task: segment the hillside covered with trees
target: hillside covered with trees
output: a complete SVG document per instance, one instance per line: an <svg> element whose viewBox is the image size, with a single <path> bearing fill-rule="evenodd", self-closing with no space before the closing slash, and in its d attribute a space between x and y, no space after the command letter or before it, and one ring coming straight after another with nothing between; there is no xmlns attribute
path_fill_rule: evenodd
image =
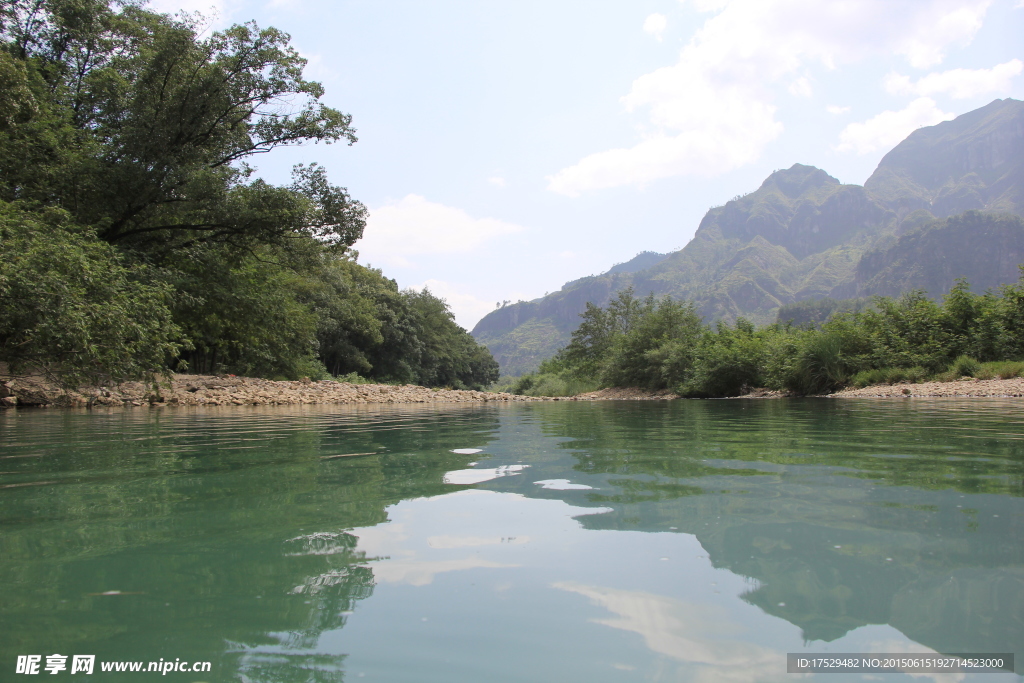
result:
<svg viewBox="0 0 1024 683"><path fill-rule="evenodd" d="M876 296L871 302L831 302L824 324L793 325L789 320L759 327L742 317L731 323L705 324L693 303L664 298L636 298L630 288L620 293L604 308L589 304L570 342L536 372L523 375L511 388L514 392L535 395L569 395L602 387L642 387L654 390L669 389L685 397L714 398L740 395L756 387L802 394L822 394L844 387L931 379L954 380L964 376L1007 379L1024 375L1024 265L1020 282L981 294L972 293L967 282L960 279L938 304L919 289L896 298ZM792 310L813 317L821 310Z"/></svg>
<svg viewBox="0 0 1024 683"><path fill-rule="evenodd" d="M965 278L979 291L1015 282L1024 251L1024 102L1005 98L940 124L918 129L885 156L864 186L841 183L821 169L800 164L772 173L757 189L707 211L690 243L665 257L566 283L561 290L534 301L517 303L489 313L472 332L495 353L505 374L517 375L532 370L566 344L588 305L604 306L630 286L638 297L652 294L694 303L696 312L707 321L747 319L761 325L775 321L782 307L827 298L838 300L898 295L919 288L939 300L958 278Z"/></svg>
<svg viewBox="0 0 1024 683"><path fill-rule="evenodd" d="M281 31L248 23L202 37L197 20L151 12L132 0L14 0L0 10L0 361L13 373L42 371L69 384L147 376L168 370L234 373L276 378L357 374L382 381L411 382L430 386L481 387L497 378L497 365L489 351L456 324L445 302L428 292L402 291L378 270L362 267L349 247L363 234L368 211L317 164L296 165L290 185L276 186L261 179L247 162L284 145L356 143L351 117L323 103L323 87L303 77L304 62Z"/></svg>

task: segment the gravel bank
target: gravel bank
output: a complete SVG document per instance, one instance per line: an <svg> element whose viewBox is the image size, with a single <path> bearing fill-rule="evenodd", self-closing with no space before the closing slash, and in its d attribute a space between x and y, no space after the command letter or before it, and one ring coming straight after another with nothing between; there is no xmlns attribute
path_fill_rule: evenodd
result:
<svg viewBox="0 0 1024 683"><path fill-rule="evenodd" d="M1003 397L1024 397L1024 378L982 380L969 378L951 382L927 382L916 384L907 383L892 385L877 385L860 389L845 389L830 395L830 398L871 397Z"/></svg>
<svg viewBox="0 0 1024 683"><path fill-rule="evenodd" d="M609 388L577 395L568 400L665 400L680 398L679 396L667 389L654 391L647 389L631 387Z"/></svg>
<svg viewBox="0 0 1024 683"><path fill-rule="evenodd" d="M29 406L120 406L124 407L167 406L439 403L550 401L555 400L593 401L598 400L672 400L680 397L668 390L654 391L638 388L609 388L568 398L534 397L467 390L432 389L414 385L353 384L330 381L277 381L229 376L176 375L169 385L165 382L156 390L142 382L128 382L116 385L83 388L77 391L64 392L39 378L19 378L0 381L0 407ZM1024 378L985 380L966 378L953 382L928 382L917 384L878 385L860 389L847 389L831 394L828 398L957 397L1024 397ZM756 390L742 398L782 398L784 393Z"/></svg>
<svg viewBox="0 0 1024 683"><path fill-rule="evenodd" d="M0 382L0 404L9 406L186 406L330 404L494 402L551 400L509 394L464 390L433 389L412 385L353 384L330 381L276 381L230 376L175 375L169 385L165 382L156 388L140 382L127 382L115 385L83 388L77 391L63 392L38 378L19 378Z"/></svg>

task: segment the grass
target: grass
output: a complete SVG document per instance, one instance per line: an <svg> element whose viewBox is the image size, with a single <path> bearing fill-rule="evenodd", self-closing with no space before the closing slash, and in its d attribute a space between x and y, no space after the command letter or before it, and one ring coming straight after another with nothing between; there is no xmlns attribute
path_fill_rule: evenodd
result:
<svg viewBox="0 0 1024 683"><path fill-rule="evenodd" d="M928 381L946 382L959 380L964 377L971 377L983 380L994 379L1010 379L1024 376L1024 361L1000 361L980 362L968 356L960 356L951 363L947 370L936 373L930 373L922 367L904 368L885 368L865 370L858 373L851 379L850 385L859 388L882 384L917 383Z"/></svg>
<svg viewBox="0 0 1024 683"><path fill-rule="evenodd" d="M567 378L562 375L551 373L525 375L519 378L503 377L492 387L490 391L504 392L537 397L545 396L550 397L566 397L597 390L602 386L595 381L572 378Z"/></svg>
<svg viewBox="0 0 1024 683"><path fill-rule="evenodd" d="M883 384L914 383L920 383L931 379L930 373L923 367L916 366L909 368L882 368L866 370L859 372L851 379L850 384L857 388L863 388L869 386Z"/></svg>
<svg viewBox="0 0 1024 683"><path fill-rule="evenodd" d="M1024 361L994 361L992 362L982 363L980 368L974 376L980 379L1010 379L1024 376Z"/></svg>

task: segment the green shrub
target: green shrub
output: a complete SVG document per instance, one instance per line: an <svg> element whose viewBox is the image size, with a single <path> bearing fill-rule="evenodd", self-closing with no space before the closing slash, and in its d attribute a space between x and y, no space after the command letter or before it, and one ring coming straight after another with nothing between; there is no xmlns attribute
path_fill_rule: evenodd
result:
<svg viewBox="0 0 1024 683"><path fill-rule="evenodd" d="M511 393L539 397L543 396L552 397L563 397L572 396L601 388L595 380L588 380L562 374L550 373L535 374L525 375L516 382Z"/></svg>
<svg viewBox="0 0 1024 683"><path fill-rule="evenodd" d="M864 388L870 386L889 383L887 369L876 369L863 370L855 374L850 381L851 385L857 388Z"/></svg>
<svg viewBox="0 0 1024 683"><path fill-rule="evenodd" d="M488 391L496 393L512 393L512 389L519 378L508 375L501 375L488 389Z"/></svg>
<svg viewBox="0 0 1024 683"><path fill-rule="evenodd" d="M916 383L920 383L928 380L931 375L925 367L918 366L907 368L889 368L885 369L887 383L891 384L895 384L903 382Z"/></svg>
<svg viewBox="0 0 1024 683"><path fill-rule="evenodd" d="M974 376L980 379L1009 379L1024 376L1024 361L992 361L994 362L983 363L978 371Z"/></svg>
<svg viewBox="0 0 1024 683"><path fill-rule="evenodd" d="M33 212L21 206L0 201L0 362L7 363L12 373L40 371L71 388L85 383L140 379L166 370L168 360L176 357L184 344L181 328L174 324L169 306L174 297L169 286L151 281L152 271L142 266L132 266L114 248L98 239L92 229L75 225L65 212L51 208Z"/></svg>
<svg viewBox="0 0 1024 683"><path fill-rule="evenodd" d="M520 377L510 388L510 392L517 395L525 395L534 385L537 377L533 374L527 374Z"/></svg>
<svg viewBox="0 0 1024 683"><path fill-rule="evenodd" d="M754 326L743 318L738 318L734 328L720 321L715 332L707 331L702 337L694 355L694 362L686 380L674 390L681 395L691 397L715 397L736 396L751 388L763 386L763 370L768 349L763 337L756 334Z"/></svg>
<svg viewBox="0 0 1024 683"><path fill-rule="evenodd" d="M819 333L812 333L805 337L804 342L800 350L787 387L801 394L819 394L831 392L847 383L850 374L843 357L843 340L841 335L831 330Z"/></svg>
<svg viewBox="0 0 1024 683"><path fill-rule="evenodd" d="M610 386L635 386L653 389L662 389L680 381L689 373L694 363L694 356L703 332L701 319L691 302L680 303L666 297L660 301L648 296L644 301L630 329L615 338L611 345L609 361L602 374L603 383Z"/></svg>
<svg viewBox="0 0 1024 683"><path fill-rule="evenodd" d="M347 374L335 377L336 381L344 383L355 384L359 385L364 384L371 384L378 383L374 380L370 379L361 376L355 372L352 372Z"/></svg>
<svg viewBox="0 0 1024 683"><path fill-rule="evenodd" d="M972 357L965 355L961 355L955 359L948 369L955 377L974 377L981 369L981 363Z"/></svg>
<svg viewBox="0 0 1024 683"><path fill-rule="evenodd" d="M539 375L533 386L527 393L527 395L534 396L563 396L567 395L567 384L564 379L556 375L544 374L546 375Z"/></svg>
<svg viewBox="0 0 1024 683"><path fill-rule="evenodd" d="M598 390L602 387L597 381L570 377L566 379L566 391L565 396L573 396Z"/></svg>
<svg viewBox="0 0 1024 683"><path fill-rule="evenodd" d="M784 390L788 388L789 379L794 375L796 359L802 333L796 332L791 328L780 325L772 325L762 330L765 341L764 346L763 382L765 387L775 390Z"/></svg>
<svg viewBox="0 0 1024 683"><path fill-rule="evenodd" d="M908 368L893 367L881 368L872 368L858 372L851 379L849 384L857 388L862 388L875 385L888 384L896 384L905 382L912 383L920 383L928 380L932 377L926 369L920 366L915 366Z"/></svg>

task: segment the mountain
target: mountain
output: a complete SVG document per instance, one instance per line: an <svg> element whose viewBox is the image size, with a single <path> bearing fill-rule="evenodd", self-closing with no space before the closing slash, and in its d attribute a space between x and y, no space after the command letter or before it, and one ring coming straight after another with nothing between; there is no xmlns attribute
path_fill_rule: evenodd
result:
<svg viewBox="0 0 1024 683"><path fill-rule="evenodd" d="M894 244L871 249L862 256L857 266L855 278L857 293L862 296L869 295L895 296L913 289L924 289L932 298L938 298L947 292L956 278L966 277L974 291L981 292L1018 279L1021 275L1017 265L1024 263L1024 223L1020 216L1004 214L988 214L976 211L970 211L939 221L933 221L900 237Z"/></svg>
<svg viewBox="0 0 1024 683"><path fill-rule="evenodd" d="M502 307L482 318L472 334L490 349L506 374L520 374L532 370L567 342L588 302L603 306L619 290L632 286L637 296L654 295L693 300L706 320L746 318L761 324L773 322L781 305L825 297L841 299L874 295L894 295L919 287L938 297L959 277L966 277L977 291L1019 279L1017 264L1024 261L1024 228L1018 215L1024 213L1024 102L1000 99L948 122L916 130L884 157L864 186L843 184L820 169L800 164L772 173L757 190L707 211L690 243L668 256L646 252L601 274L568 282L558 291L536 300Z"/></svg>
<svg viewBox="0 0 1024 683"><path fill-rule="evenodd" d="M865 189L890 209L897 211L901 218L921 208L942 219L972 209L998 213L1021 214L1024 210L1024 102L1007 99L994 101L988 105L937 125L916 130L882 159L877 169L865 183Z"/></svg>

